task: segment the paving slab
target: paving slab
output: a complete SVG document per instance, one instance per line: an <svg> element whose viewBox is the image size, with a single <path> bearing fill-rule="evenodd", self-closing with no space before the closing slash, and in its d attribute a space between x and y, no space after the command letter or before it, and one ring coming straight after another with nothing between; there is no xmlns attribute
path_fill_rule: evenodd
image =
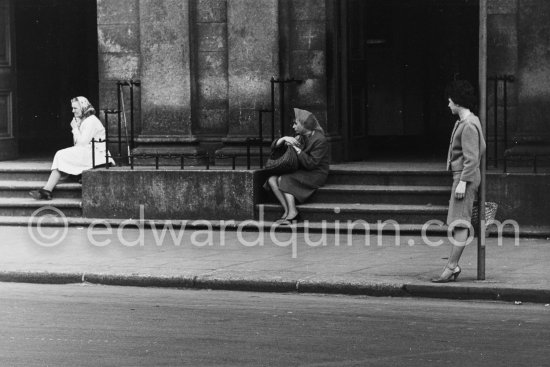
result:
<svg viewBox="0 0 550 367"><path fill-rule="evenodd" d="M281 232L263 232L189 228L173 237L169 234L163 237L161 228L115 228L110 233L88 226L40 227L34 223L30 226L22 225L0 226L0 281L51 283L87 282L116 285L222 289L287 292L313 292L369 295L374 296L407 296L529 301L550 303L550 278L547 273L550 256L550 240L543 238L487 238L486 280L477 280L477 254L475 242L467 247L461 260L462 273L457 283L433 284L429 280L441 272L451 249L449 239L442 236L430 236L431 243L441 241L439 246L429 245L422 237L411 235L394 236L390 234L377 235L359 234L349 236L336 233L316 234Z"/></svg>

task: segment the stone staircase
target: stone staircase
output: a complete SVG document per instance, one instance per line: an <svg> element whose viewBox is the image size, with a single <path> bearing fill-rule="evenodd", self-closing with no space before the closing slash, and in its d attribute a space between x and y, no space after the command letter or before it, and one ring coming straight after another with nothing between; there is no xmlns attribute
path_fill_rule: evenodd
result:
<svg viewBox="0 0 550 367"><path fill-rule="evenodd" d="M12 161L0 162L0 217L30 217L39 209L46 206L51 206L57 208L67 217L82 217L81 184L73 182L62 183L58 184L54 193L54 199L50 201L38 201L29 196L28 192L31 190L42 188L49 176L51 162L31 161L17 160L19 161ZM38 215L49 214L56 214L50 210L39 211Z"/></svg>
<svg viewBox="0 0 550 367"><path fill-rule="evenodd" d="M378 221L393 220L402 225L421 225L432 219L445 221L452 182L450 175L441 164L421 163L377 162L379 163L365 163L332 165L327 184L316 192L308 202L298 206L302 219L314 222L326 221L330 223L338 220L343 224L348 221L363 220L375 225ZM264 209L264 220L275 220L281 216L282 209L274 200L258 206L257 211Z"/></svg>

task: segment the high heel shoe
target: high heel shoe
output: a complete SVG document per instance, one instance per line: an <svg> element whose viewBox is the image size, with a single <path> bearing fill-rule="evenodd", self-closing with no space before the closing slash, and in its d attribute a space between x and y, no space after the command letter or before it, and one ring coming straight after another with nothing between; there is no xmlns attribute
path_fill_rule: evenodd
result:
<svg viewBox="0 0 550 367"><path fill-rule="evenodd" d="M448 269L452 272L446 277L443 277L443 273L440 277L431 279L431 282L436 283L448 283L446 282L456 281L461 272L461 268L457 265L455 268L451 268L447 266L445 267L444 272Z"/></svg>
<svg viewBox="0 0 550 367"><path fill-rule="evenodd" d="M297 222L301 221L301 217L299 213L298 213L292 218L288 218L288 217L283 221L279 224L283 225L286 225L297 224Z"/></svg>

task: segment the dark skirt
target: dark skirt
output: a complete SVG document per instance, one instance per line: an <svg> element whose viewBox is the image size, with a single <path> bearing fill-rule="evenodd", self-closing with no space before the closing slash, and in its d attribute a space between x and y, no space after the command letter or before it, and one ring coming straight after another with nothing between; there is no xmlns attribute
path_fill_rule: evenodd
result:
<svg viewBox="0 0 550 367"><path fill-rule="evenodd" d="M318 188L324 185L328 176L326 172L319 170L308 171L306 170L298 170L292 173L281 175L280 180L279 189L283 192L291 194L301 203L305 202Z"/></svg>
<svg viewBox="0 0 550 367"><path fill-rule="evenodd" d="M449 207L447 219L447 225L452 228L457 227L467 228L468 227L467 223L471 223L472 212L474 203L477 200L479 184L480 186L481 176L478 168L474 180L471 182L467 182L465 195L463 199L455 199L455 191L461 176L462 171L453 172L453 183L449 203Z"/></svg>

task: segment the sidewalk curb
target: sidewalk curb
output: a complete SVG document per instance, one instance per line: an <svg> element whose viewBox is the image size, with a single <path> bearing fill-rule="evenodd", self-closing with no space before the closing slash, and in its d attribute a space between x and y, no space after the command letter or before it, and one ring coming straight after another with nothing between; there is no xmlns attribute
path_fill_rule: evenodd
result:
<svg viewBox="0 0 550 367"><path fill-rule="evenodd" d="M50 284L88 283L104 285L173 288L226 290L241 291L292 293L290 292L373 296L378 297L406 297L456 299L505 301L515 301L539 303L550 303L550 290L542 289L511 288L501 287L486 287L462 285L403 284L387 282L377 282L367 281L363 282L319 281L312 279L305 280L275 279L252 279L244 277L225 278L208 275L196 276L190 275L174 277L170 276L153 276L133 274L129 275L112 274L31 272L13 271L0 272L0 282L8 282Z"/></svg>

